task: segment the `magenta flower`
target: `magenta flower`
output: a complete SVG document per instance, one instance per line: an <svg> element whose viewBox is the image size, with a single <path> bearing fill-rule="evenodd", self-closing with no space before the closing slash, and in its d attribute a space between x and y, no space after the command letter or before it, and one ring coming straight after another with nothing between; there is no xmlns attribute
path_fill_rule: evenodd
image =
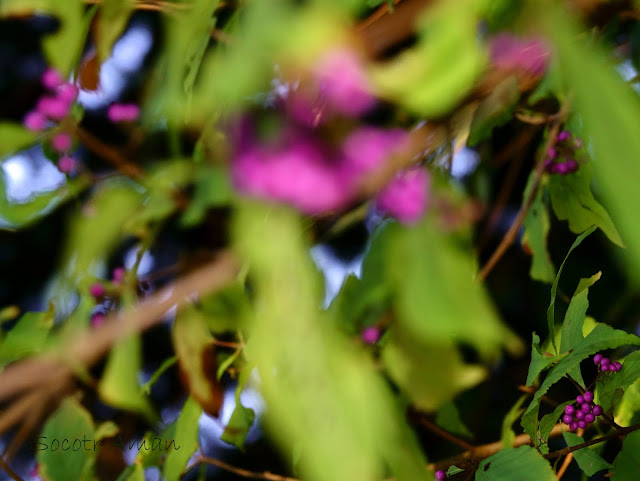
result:
<svg viewBox="0 0 640 481"><path fill-rule="evenodd" d="M68 102L58 97L41 97L37 103L36 110L43 115L55 121L61 121L67 116L70 106Z"/></svg>
<svg viewBox="0 0 640 481"><path fill-rule="evenodd" d="M43 86L50 90L54 90L59 87L64 83L64 79L62 75L56 70L52 68L48 68L42 75L41 80Z"/></svg>
<svg viewBox="0 0 640 481"><path fill-rule="evenodd" d="M354 51L347 49L334 49L327 52L318 59L315 75L319 88L331 109L348 116L357 116L365 113L375 105L376 101L367 78L362 60Z"/></svg>
<svg viewBox="0 0 640 481"><path fill-rule="evenodd" d="M140 114L140 109L137 105L133 104L126 104L114 103L108 107L107 116L109 120L115 123L122 122L132 122L138 119Z"/></svg>
<svg viewBox="0 0 640 481"><path fill-rule="evenodd" d="M66 174L70 174L77 169L77 163L76 159L67 155L63 155L58 161L58 168L62 173Z"/></svg>
<svg viewBox="0 0 640 481"><path fill-rule="evenodd" d="M384 213L393 216L400 222L406 224L414 224L418 222L426 210L428 201L428 193L430 182L430 178L426 170L420 167L416 167L400 173L387 185L379 195L377 199L377 208Z"/></svg>
<svg viewBox="0 0 640 481"><path fill-rule="evenodd" d="M47 124L47 120L45 116L41 112L37 111L32 111L27 113L23 120L23 124L28 130L33 131L42 131L46 129Z"/></svg>
<svg viewBox="0 0 640 481"><path fill-rule="evenodd" d="M409 138L407 133L400 129L385 130L372 127L361 127L350 134L345 140L342 147L344 158L344 173L349 178L353 178L356 182L364 175L378 169L389 156L397 152L406 146Z"/></svg>
<svg viewBox="0 0 640 481"><path fill-rule="evenodd" d="M489 42L489 46L493 63L499 68L506 70L523 70L533 76L540 76L544 74L547 68L550 55L549 49L545 42L539 38L521 39L513 35L506 33L502 33L492 38Z"/></svg>
<svg viewBox="0 0 640 481"><path fill-rule="evenodd" d="M364 343L369 344L375 344L380 338L381 334L379 328L375 326L367 326L361 333L361 338Z"/></svg>
<svg viewBox="0 0 640 481"><path fill-rule="evenodd" d="M51 144L54 150L60 153L66 152L70 150L73 144L73 139L71 135L65 132L61 132L53 136L51 140Z"/></svg>

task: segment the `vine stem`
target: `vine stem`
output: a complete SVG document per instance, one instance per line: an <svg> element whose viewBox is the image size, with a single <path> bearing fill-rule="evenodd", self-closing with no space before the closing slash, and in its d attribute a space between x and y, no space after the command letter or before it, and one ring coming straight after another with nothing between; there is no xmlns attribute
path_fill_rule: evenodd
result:
<svg viewBox="0 0 640 481"><path fill-rule="evenodd" d="M446 431L438 426L434 423L427 419L423 417L419 417L416 421L420 424L437 435L458 446L466 450L472 450L476 447L462 439Z"/></svg>
<svg viewBox="0 0 640 481"><path fill-rule="evenodd" d="M218 467L226 471L237 475L241 477L253 479L261 479L271 481L301 481L297 478L289 477L272 473L268 471L260 472L252 471L237 467L218 459L205 456L199 456L195 459L196 463L190 467L187 471L202 463Z"/></svg>
<svg viewBox="0 0 640 481"><path fill-rule="evenodd" d="M0 458L0 466L9 476L11 478L15 481L24 481L8 464L1 456Z"/></svg>
<svg viewBox="0 0 640 481"><path fill-rule="evenodd" d="M598 438L595 438L578 445L561 449L545 455L544 458L549 459L553 459L593 445L597 444L616 438L622 438L628 434L639 429L640 429L640 423L624 428L618 430Z"/></svg>
<svg viewBox="0 0 640 481"><path fill-rule="evenodd" d="M541 152L537 163L534 170L534 177L533 186L528 196L525 200L516 218L489 259L478 274L478 279L483 282L516 239L518 232L525 220L537 194L540 182L545 171L544 160L546 153L555 142L561 123L564 119L568 110L569 102L567 101L562 107L551 127L548 137Z"/></svg>

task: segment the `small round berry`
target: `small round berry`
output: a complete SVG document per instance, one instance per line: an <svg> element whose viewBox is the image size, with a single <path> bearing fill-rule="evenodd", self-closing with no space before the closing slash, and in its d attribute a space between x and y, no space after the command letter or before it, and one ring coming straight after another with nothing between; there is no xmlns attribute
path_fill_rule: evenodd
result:
<svg viewBox="0 0 640 481"><path fill-rule="evenodd" d="M602 371L606 371L607 370L607 366L612 362L607 358L606 357L601 359L600 364Z"/></svg>
<svg viewBox="0 0 640 481"><path fill-rule="evenodd" d="M436 470L435 477L436 481L443 481L445 480L447 476L445 472L442 470L438 470L437 472Z"/></svg>
<svg viewBox="0 0 640 481"><path fill-rule="evenodd" d="M581 429L585 429L587 426L587 422L583 420L582 420L578 422L578 427Z"/></svg>
<svg viewBox="0 0 640 481"><path fill-rule="evenodd" d="M585 413L581 410L579 410L575 412L575 418L580 421L584 419Z"/></svg>
<svg viewBox="0 0 640 481"><path fill-rule="evenodd" d="M586 402L581 405L580 410L586 414L591 412L592 408L591 404Z"/></svg>
<svg viewBox="0 0 640 481"><path fill-rule="evenodd" d="M565 414L572 415L575 411L575 407L572 405L567 405L564 410Z"/></svg>
<svg viewBox="0 0 640 481"><path fill-rule="evenodd" d="M380 338L380 329L375 326L368 326L362 331L361 336L362 340L367 344L375 344Z"/></svg>
<svg viewBox="0 0 640 481"><path fill-rule="evenodd" d="M100 283L96 283L92 285L91 285L89 289L89 293L92 297L97 298L102 297L105 295L106 291L103 285L99 284Z"/></svg>
<svg viewBox="0 0 640 481"><path fill-rule="evenodd" d="M41 131L46 129L47 118L39 111L31 111L24 116L23 124L28 130L33 131Z"/></svg>
<svg viewBox="0 0 640 481"><path fill-rule="evenodd" d="M51 144L54 150L61 153L68 151L72 147L73 143L73 139L69 133L62 132L55 135L51 140Z"/></svg>
<svg viewBox="0 0 640 481"><path fill-rule="evenodd" d="M66 117L69 110L69 106L67 102L57 97L41 97L36 106L37 111L49 118L56 121L60 121Z"/></svg>
<svg viewBox="0 0 640 481"><path fill-rule="evenodd" d="M612 372L616 372L617 370L616 364L612 363L607 366L608 371Z"/></svg>
<svg viewBox="0 0 640 481"><path fill-rule="evenodd" d="M603 414L604 411L603 410L602 406L598 405L595 405L592 410L592 414L595 416L599 416Z"/></svg>
<svg viewBox="0 0 640 481"><path fill-rule="evenodd" d="M593 413L589 413L585 415L584 421L588 422L586 423L590 423L594 422L595 418L595 416Z"/></svg>
<svg viewBox="0 0 640 481"><path fill-rule="evenodd" d="M558 134L557 139L558 142L562 142L567 140L571 137L571 133L568 131L563 131Z"/></svg>
<svg viewBox="0 0 640 481"><path fill-rule="evenodd" d="M622 364L621 363L616 361L617 362L613 362L612 365L615 366L616 370L616 372L621 370L622 366Z"/></svg>
<svg viewBox="0 0 640 481"><path fill-rule="evenodd" d="M61 172L65 174L69 174L73 172L77 166L77 160L70 156L62 156L57 162L58 168Z"/></svg>
<svg viewBox="0 0 640 481"><path fill-rule="evenodd" d="M583 395L578 395L576 398L576 402L581 405L585 402Z"/></svg>
<svg viewBox="0 0 640 481"><path fill-rule="evenodd" d="M574 431L578 429L579 425L577 421L576 423L575 421L570 424L570 430Z"/></svg>
<svg viewBox="0 0 640 481"><path fill-rule="evenodd" d="M126 272L124 268L123 267L119 267L113 270L112 282L115 284L120 284L124 279Z"/></svg>
<svg viewBox="0 0 640 481"><path fill-rule="evenodd" d="M557 156L557 152L555 148L551 147L550 147L547 153L548 157L551 159L555 159Z"/></svg>
<svg viewBox="0 0 640 481"><path fill-rule="evenodd" d="M593 362L596 364L600 364L600 363L604 356L602 354L598 353L593 358Z"/></svg>
<svg viewBox="0 0 640 481"><path fill-rule="evenodd" d="M78 95L79 91L77 87L73 84L69 83L66 83L60 87L57 92L57 97L64 102L69 106L75 101Z"/></svg>
<svg viewBox="0 0 640 481"><path fill-rule="evenodd" d="M583 395L584 402L586 403L590 403L593 401L594 397L594 396L593 392L589 391L586 391Z"/></svg>
<svg viewBox="0 0 640 481"><path fill-rule="evenodd" d="M42 85L48 89L53 90L60 86L64 83L64 79L60 73L56 70L52 68L48 68L42 75L41 79Z"/></svg>
<svg viewBox="0 0 640 481"><path fill-rule="evenodd" d="M569 159L564 163L565 169L565 173L570 173L574 172L578 169L579 165L577 161L573 159Z"/></svg>
<svg viewBox="0 0 640 481"><path fill-rule="evenodd" d="M563 422L568 425L570 425L573 421L573 416L569 414L565 414L563 417Z"/></svg>

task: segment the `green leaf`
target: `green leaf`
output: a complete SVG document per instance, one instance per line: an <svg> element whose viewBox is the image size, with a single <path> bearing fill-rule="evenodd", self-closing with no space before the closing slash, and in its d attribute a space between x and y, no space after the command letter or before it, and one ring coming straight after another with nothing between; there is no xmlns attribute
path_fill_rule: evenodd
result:
<svg viewBox="0 0 640 481"><path fill-rule="evenodd" d="M587 310L589 305L588 296L589 287L590 287L601 278L601 272L598 273L589 278L581 279L567 310L565 316L562 328L560 347L560 352L564 353L569 351L584 338L582 332ZM584 381L580 369L577 368L568 374L581 386L585 388Z"/></svg>
<svg viewBox="0 0 640 481"><path fill-rule="evenodd" d="M552 283L556 275L555 269L548 252L547 239L550 226L550 222L547 207L544 201L544 186L541 185L538 190L523 224L524 228L521 242L523 246L528 246L532 253L532 261L530 271L530 275L532 279L548 283ZM530 191L533 188L535 175L532 171L522 198L528 198Z"/></svg>
<svg viewBox="0 0 640 481"><path fill-rule="evenodd" d="M250 306L246 291L243 282L235 282L217 292L202 298L199 305L200 310L206 321L208 327L213 333L220 334L231 331L237 331L243 328L246 318L250 313Z"/></svg>
<svg viewBox="0 0 640 481"><path fill-rule="evenodd" d="M19 124L7 122L0 122L0 159L25 148L36 141L38 137L37 133L27 130Z"/></svg>
<svg viewBox="0 0 640 481"><path fill-rule="evenodd" d="M154 372L150 378L141 388L141 392L150 396L151 388L163 373L177 362L177 358L173 355L172 357L165 359L158 369Z"/></svg>
<svg viewBox="0 0 640 481"><path fill-rule="evenodd" d="M602 383L597 383L596 389L597 399L597 403L601 405L606 412L612 408L615 399L622 396L626 390L640 379L640 350L630 354L621 360L623 367L619 372L606 374Z"/></svg>
<svg viewBox="0 0 640 481"><path fill-rule="evenodd" d="M175 426L175 433L176 447L170 450L165 461L164 472L165 481L179 481L186 464L198 447L199 419L202 413L201 407L193 398L189 397L184 404Z"/></svg>
<svg viewBox="0 0 640 481"><path fill-rule="evenodd" d="M223 169L218 167L210 167L208 166L200 171L197 175L193 197L190 202L181 219L182 226L190 227L199 223L203 220L208 208L222 206L230 203L233 195L233 189L231 185L229 174Z"/></svg>
<svg viewBox="0 0 640 481"><path fill-rule="evenodd" d="M640 345L640 340L638 336L614 329L607 325L598 324L587 337L575 346L574 350L556 364L549 372L522 417L521 424L527 434L539 444L537 435L538 427L538 414L541 398L548 390L554 384L579 365L581 361L601 350L614 348L624 345Z"/></svg>
<svg viewBox="0 0 640 481"><path fill-rule="evenodd" d="M100 440L105 438L109 438L114 436L118 433L120 429L118 425L111 421L106 421L97 426L94 435L96 440Z"/></svg>
<svg viewBox="0 0 640 481"><path fill-rule="evenodd" d="M531 361L529 367L526 383L526 387L531 387L539 375L550 367L565 355L562 354L551 356L544 355L540 348L540 338L534 331L532 342Z"/></svg>
<svg viewBox="0 0 640 481"><path fill-rule="evenodd" d="M579 233L593 225L599 227L611 241L620 246L624 245L611 219L605 209L594 197L591 191L591 163L582 163L577 171L569 175L551 175L549 181L549 189L552 207L559 220L568 220L570 230L575 233Z"/></svg>
<svg viewBox="0 0 640 481"><path fill-rule="evenodd" d="M473 146L490 136L493 129L507 123L512 117L513 111L519 99L520 95L517 78L512 76L499 83L480 104L474 116L467 144Z"/></svg>
<svg viewBox="0 0 640 481"><path fill-rule="evenodd" d="M8 333L4 339L0 341L0 368L11 362L25 357L34 354L40 353L46 342L54 322L54 312L52 304L49 310L44 312L28 312L23 314L12 329Z"/></svg>
<svg viewBox="0 0 640 481"><path fill-rule="evenodd" d="M555 303L558 284L562 271L571 252L581 244L583 240L587 237L597 228L593 226L578 236L570 248L561 266L553 283L551 291L551 299L549 307L547 311L548 329L549 335L551 338L552 344L557 355L558 351L554 334L555 332Z"/></svg>
<svg viewBox="0 0 640 481"><path fill-rule="evenodd" d="M221 440L235 446L243 451L246 438L255 418L255 413L253 409L244 407L241 402L241 393L243 390L251 372L251 367L247 365L243 368L240 379L236 387L235 398L235 408L225 429L221 437Z"/></svg>
<svg viewBox="0 0 640 481"><path fill-rule="evenodd" d="M529 446L520 446L522 447L505 449L482 461L478 467L475 478L476 481L513 481L517 479L519 481L555 481L556 477L549 464L539 453Z"/></svg>
<svg viewBox="0 0 640 481"><path fill-rule="evenodd" d="M98 16L96 45L98 57L98 61L102 63L110 56L113 45L124 31L134 10L133 9L134 5L128 0L103 0Z"/></svg>
<svg viewBox="0 0 640 481"><path fill-rule="evenodd" d="M134 464L127 467L121 474L116 481L145 481L144 472L143 467L138 464Z"/></svg>
<svg viewBox="0 0 640 481"><path fill-rule="evenodd" d="M638 422L640 422L640 379L626 389L623 396L618 405L615 416L615 421L622 426L628 426Z"/></svg>
<svg viewBox="0 0 640 481"><path fill-rule="evenodd" d="M501 441L504 449L512 447L515 439L515 433L512 428L513 423L518 419L525 410L521 408L524 402L528 397L528 395L523 395L518 400L504 417L502 427Z"/></svg>
<svg viewBox="0 0 640 481"><path fill-rule="evenodd" d="M442 405L436 414L435 423L440 427L451 433L469 438L473 438L473 434L469 430L462 420L459 412L456 406L453 402L449 402Z"/></svg>
<svg viewBox="0 0 640 481"><path fill-rule="evenodd" d="M614 460L613 465L613 474L610 481L636 481L640 464L640 431L634 431L625 437L621 450Z"/></svg>
<svg viewBox="0 0 640 481"><path fill-rule="evenodd" d="M46 481L90 481L94 479L93 468L97 453L92 442L95 438L93 421L89 413L74 398L67 398L61 403L59 408L48 419L35 445L36 453L36 459L39 465L39 476ZM81 442L85 439L92 440L88 444ZM80 444L75 442L80 439Z"/></svg>
<svg viewBox="0 0 640 481"><path fill-rule="evenodd" d="M597 472L605 469L612 468L611 464L607 462L601 457L588 447L572 452L581 470L588 476L592 476ZM563 436L568 446L572 447L584 443L584 438L574 433L563 431Z"/></svg>
<svg viewBox="0 0 640 481"><path fill-rule="evenodd" d="M548 452L548 447L547 442L550 434L556 424L564 412L566 406L573 403L573 400L561 404L556 407L553 412L546 415L540 420L539 435L539 439L541 444L540 448L541 452L546 453Z"/></svg>
<svg viewBox="0 0 640 481"><path fill-rule="evenodd" d="M223 393L216 377L216 362L213 341L213 337L207 327L206 321L202 313L193 307L187 307L177 314L172 333L173 342L180 369L187 381L190 394L202 407L209 414L217 417L222 403Z"/></svg>
<svg viewBox="0 0 640 481"><path fill-rule="evenodd" d="M288 209L257 202L242 201L235 213L234 243L242 259L250 263L255 312L250 322L250 337L245 349L247 357L258 369L261 392L266 402L265 426L289 456L295 447L299 453L300 478L321 481L343 481L355 479L372 479L383 476L387 468L399 479L424 479L428 474L423 456L388 385L376 369L366 351L346 339L320 309L323 283L311 260L299 217Z"/></svg>
<svg viewBox="0 0 640 481"><path fill-rule="evenodd" d="M145 415L150 421L154 421L157 417L148 399L141 391L138 380L138 374L142 367L140 336L129 336L116 344L111 351L101 380L98 389L101 398L107 403L115 407L138 412Z"/></svg>

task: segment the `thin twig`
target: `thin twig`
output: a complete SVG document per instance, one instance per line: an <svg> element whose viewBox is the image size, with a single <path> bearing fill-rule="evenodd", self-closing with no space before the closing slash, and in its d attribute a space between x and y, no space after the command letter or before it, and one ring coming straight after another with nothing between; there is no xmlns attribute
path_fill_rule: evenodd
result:
<svg viewBox="0 0 640 481"><path fill-rule="evenodd" d="M10 466L9 466L7 462L5 462L0 456L0 467L15 481L24 481L18 474L14 472Z"/></svg>
<svg viewBox="0 0 640 481"><path fill-rule="evenodd" d="M475 446L456 436L444 430L429 420L423 417L418 417L417 422L437 435L464 449L469 450L474 450Z"/></svg>
<svg viewBox="0 0 640 481"><path fill-rule="evenodd" d="M203 463L215 466L229 472L245 478L256 479L261 479L271 481L301 481L297 478L289 477L272 473L267 471L261 472L252 471L237 467L218 459L212 458L205 456L198 456L196 459L196 464Z"/></svg>
<svg viewBox="0 0 640 481"><path fill-rule="evenodd" d="M545 395L543 395L540 399L547 404L552 407L557 407L560 403L550 398ZM520 385L516 388L520 391L529 394L534 394L538 391L534 388L521 385Z"/></svg>
<svg viewBox="0 0 640 481"><path fill-rule="evenodd" d="M556 476L559 481L563 476L571 463L573 459L573 453L569 453L564 460L563 463L560 468L557 472Z"/></svg>
<svg viewBox="0 0 640 481"><path fill-rule="evenodd" d="M621 438L634 431L640 429L640 423L639 423L611 433L598 438L595 438L581 444L569 447L549 453L543 456L547 459L553 459L593 445L597 444L616 438Z"/></svg>
<svg viewBox="0 0 640 481"><path fill-rule="evenodd" d="M126 175L135 179L140 178L143 174L143 169L129 161L124 155L89 132L75 125L72 129L80 141L90 150L111 163L117 170Z"/></svg>

